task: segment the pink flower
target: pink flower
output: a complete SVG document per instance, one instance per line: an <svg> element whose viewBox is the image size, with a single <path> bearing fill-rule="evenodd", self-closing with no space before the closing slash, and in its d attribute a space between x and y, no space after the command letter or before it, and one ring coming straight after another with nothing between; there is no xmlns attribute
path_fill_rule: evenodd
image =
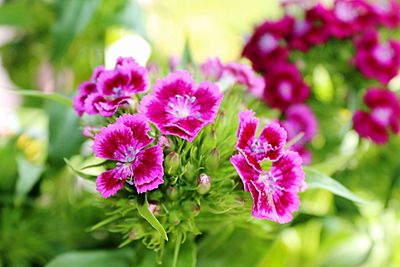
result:
<svg viewBox="0 0 400 267"><path fill-rule="evenodd" d="M218 86L210 82L203 82L196 85L191 75L185 71L178 71L169 75L165 78L157 81L152 94L145 96L142 100L140 106L140 112L146 116L164 135L174 135L182 138L190 142L192 142L202 128L209 124L213 123L218 111L223 95L219 90Z"/></svg>
<svg viewBox="0 0 400 267"><path fill-rule="evenodd" d="M377 0L379 1L374 1L371 3L374 11L377 15L379 18L380 23L386 27L394 29L395 28L400 26L400 3L396 0Z"/></svg>
<svg viewBox="0 0 400 267"><path fill-rule="evenodd" d="M79 88L78 94L74 99L74 107L79 116L81 116L85 113L91 115L100 114L103 116L113 116L121 105L129 102L133 94L145 92L148 88L149 83L147 70L143 67L139 66L132 58L119 58L114 69L115 70L104 70L104 67L98 67L94 72L91 80L81 84Z"/></svg>
<svg viewBox="0 0 400 267"><path fill-rule="evenodd" d="M276 64L274 69L269 72L264 76L265 82L265 89L263 97L264 101L270 106L274 108L277 108L283 111L287 109L291 105L305 102L310 94L310 90L303 80L301 75L296 66L288 63L282 64Z"/></svg>
<svg viewBox="0 0 400 267"><path fill-rule="evenodd" d="M116 123L111 124L104 128L96 135L93 146L94 154L98 157L113 161L117 161L115 168L106 171L99 175L96 182L97 189L104 198L114 195L123 187L127 178L129 177L128 184L134 184L139 194L156 188L163 183L163 154L161 146L157 145L145 148L155 140L149 137L147 133L150 129L144 116L140 115L129 115L125 114L117 119Z"/></svg>
<svg viewBox="0 0 400 267"><path fill-rule="evenodd" d="M330 36L330 24L332 20L331 14L322 4L318 4L305 11L305 19L300 19L295 21L291 34L287 37L289 47L301 50L302 51L307 51L311 47L315 45L321 44L327 41Z"/></svg>
<svg viewBox="0 0 400 267"><path fill-rule="evenodd" d="M238 141L236 147L244 156L250 165L255 166L260 162L266 159L273 161L275 161L279 159L283 153L283 148L286 142L287 135L285 130L277 123L273 122L264 127L258 138L255 137L257 128L259 121L254 115L254 112L247 110L239 113L239 126L237 135Z"/></svg>
<svg viewBox="0 0 400 267"><path fill-rule="evenodd" d="M265 85L263 78L256 75L252 68L247 65L234 62L224 64L217 58L212 59L207 59L200 67L203 76L207 79L218 81L222 80L225 78L230 80L234 83L245 86L251 93L257 97L261 98L264 90Z"/></svg>
<svg viewBox="0 0 400 267"><path fill-rule="evenodd" d="M361 137L369 138L374 142L378 144L383 144L387 142L389 137L389 133L390 129L394 134L400 134L400 101L394 92L384 89L370 88L364 96L364 101L370 110L369 112L361 111L356 111L353 118L354 129L358 132Z"/></svg>
<svg viewBox="0 0 400 267"><path fill-rule="evenodd" d="M253 201L252 215L257 218L270 220L280 223L285 223L290 222L293 218L292 213L298 210L300 202L298 195L299 190L304 184L304 173L301 166L302 162L301 158L296 152L290 151L286 151L278 160L272 163L272 167L267 171L263 170L260 166L255 166L249 165L244 156L240 154L232 156L231 161L243 182L245 191L250 191Z"/></svg>
<svg viewBox="0 0 400 267"><path fill-rule="evenodd" d="M331 25L332 34L337 38L346 38L351 37L361 31L364 31L376 25L378 19L373 10L371 5L367 1L363 0L335 0L334 5L332 12L333 18Z"/></svg>
<svg viewBox="0 0 400 267"><path fill-rule="evenodd" d="M289 33L294 22L292 17L286 16L277 21L266 21L257 27L243 49L242 55L250 60L254 69L259 72L264 73L275 66L276 62L285 61L288 59L289 52L286 46L282 42Z"/></svg>
<svg viewBox="0 0 400 267"><path fill-rule="evenodd" d="M391 79L397 75L400 67L400 42L392 40L389 40L384 43L379 43L378 32L372 31L365 34L356 40L356 53L354 61L359 70L367 77L376 79L386 85Z"/></svg>

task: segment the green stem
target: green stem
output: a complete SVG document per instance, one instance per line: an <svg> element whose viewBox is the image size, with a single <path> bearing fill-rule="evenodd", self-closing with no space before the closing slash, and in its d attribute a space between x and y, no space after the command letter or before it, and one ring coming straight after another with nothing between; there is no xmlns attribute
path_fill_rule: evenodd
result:
<svg viewBox="0 0 400 267"><path fill-rule="evenodd" d="M177 265L179 254L180 249L182 240L182 234L180 231L177 236L177 237L174 250L174 254L172 267L177 267Z"/></svg>

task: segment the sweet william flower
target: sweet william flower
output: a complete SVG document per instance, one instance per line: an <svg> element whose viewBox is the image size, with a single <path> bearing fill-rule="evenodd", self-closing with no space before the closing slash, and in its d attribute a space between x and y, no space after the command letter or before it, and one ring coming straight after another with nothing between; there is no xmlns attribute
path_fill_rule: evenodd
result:
<svg viewBox="0 0 400 267"><path fill-rule="evenodd" d="M263 95L263 99L270 107L277 108L283 111L287 109L289 106L305 102L309 96L310 92L308 85L304 82L300 73L296 66L292 64L286 63L280 63L275 66L275 68L269 72L264 76L265 82L265 89Z"/></svg>
<svg viewBox="0 0 400 267"><path fill-rule="evenodd" d="M386 85L391 79L397 75L400 68L400 41L390 40L383 43L379 43L379 37L377 31L370 31L356 39L356 54L354 60L356 66L366 77L375 79Z"/></svg>
<svg viewBox="0 0 400 267"><path fill-rule="evenodd" d="M191 75L185 71L178 71L169 75L163 79L157 81L152 94L145 96L140 103L140 112L146 116L164 135L174 135L186 140L192 142L198 134L202 128L209 124L213 123L217 114L223 95L220 91L217 85L210 82L202 82L196 85Z"/></svg>
<svg viewBox="0 0 400 267"><path fill-rule="evenodd" d="M260 165L256 166L249 165L246 159L243 155L239 154L232 156L231 162L237 171L244 185L245 191L250 191L253 200L252 215L257 218L271 220L282 224L290 222L293 218L292 213L298 210L300 202L298 194L300 190L304 185L304 173L301 166L302 162L301 158L296 152L290 151L286 151L278 160L272 163L272 167L268 171L261 169Z"/></svg>
<svg viewBox="0 0 400 267"><path fill-rule="evenodd" d="M273 122L263 128L258 138L256 138L256 131L258 126L259 120L254 116L254 112L248 110L239 113L239 126L237 136L238 140L236 147L244 156L248 163L253 166L257 166L259 162L268 159L272 161L275 161L279 159L283 152L283 148L286 142L287 135L285 130L277 123Z"/></svg>
<svg viewBox="0 0 400 267"><path fill-rule="evenodd" d="M383 26L394 29L395 28L399 26L400 26L400 2L397 0L376 0L371 3L372 5L373 10L377 15L379 17L379 21Z"/></svg>
<svg viewBox="0 0 400 267"><path fill-rule="evenodd" d="M106 171L99 175L96 181L97 189L104 198L114 195L122 188L127 180L127 183L135 186L138 193L142 193L156 188L163 183L163 153L160 145L148 147L154 140L148 136L147 132L150 130L145 117L141 115L126 115L117 118L115 123L104 128L96 135L93 146L94 154L98 157L117 162L115 168Z"/></svg>
<svg viewBox="0 0 400 267"><path fill-rule="evenodd" d="M387 89L371 88L366 93L364 96L364 101L366 105L371 110L368 112L359 110L354 114L353 121L354 128L362 138L369 138L374 142L378 144L383 144L388 141L390 129L395 134L400 134L400 100L395 93Z"/></svg>

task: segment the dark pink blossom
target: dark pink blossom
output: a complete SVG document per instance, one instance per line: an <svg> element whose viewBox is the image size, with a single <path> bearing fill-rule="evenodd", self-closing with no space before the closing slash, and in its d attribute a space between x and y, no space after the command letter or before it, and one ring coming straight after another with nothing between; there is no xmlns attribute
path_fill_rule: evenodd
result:
<svg viewBox="0 0 400 267"><path fill-rule="evenodd" d="M397 75L400 68L400 41L390 40L380 44L378 33L374 31L369 31L356 40L356 54L354 60L357 67L366 77L375 79L386 85L391 79Z"/></svg>
<svg viewBox="0 0 400 267"><path fill-rule="evenodd" d="M338 38L346 38L351 37L358 33L366 30L371 28L375 26L378 19L371 5L365 0L335 0L334 5L332 12L332 16L331 31L332 35Z"/></svg>
<svg viewBox="0 0 400 267"><path fill-rule="evenodd" d="M127 180L128 184L134 184L138 193L142 193L156 188L163 183L163 154L161 146L157 145L145 148L155 140L149 137L147 133L150 129L144 116L140 115L126 115L117 118L117 122L104 128L96 135L93 146L94 154L98 157L113 161L117 161L115 168L106 171L99 175L96 182L97 189L104 198L114 195L121 189Z"/></svg>
<svg viewBox="0 0 400 267"><path fill-rule="evenodd" d="M395 93L389 90L384 89L370 88L364 96L364 101L366 105L370 109L368 112L364 111L356 111L353 118L353 124L355 129L361 137L369 138L374 142L378 144L383 144L387 142L389 137L389 132L391 131L395 134L400 134L400 100Z"/></svg>
<svg viewBox="0 0 400 267"><path fill-rule="evenodd" d="M270 220L280 223L285 223L290 222L293 218L292 213L298 210L300 202L298 195L299 191L304 185L304 173L302 169L302 159L296 152L290 151L286 151L278 160L272 163L272 167L267 171L263 170L259 165L255 166L249 165L245 157L241 154L235 155L231 158L231 162L238 173L244 185L245 191L250 191L253 201L252 215L257 218Z"/></svg>
<svg viewBox="0 0 400 267"><path fill-rule="evenodd" d="M319 3L305 11L305 18L295 20L292 31L287 39L289 47L297 49L303 51L307 51L311 47L315 45L321 44L327 41L330 36L330 25L332 21L332 14L321 4Z"/></svg>
<svg viewBox="0 0 400 267"><path fill-rule="evenodd" d="M377 15L379 19L379 21L383 26L394 29L395 28L400 26L400 4L398 0L376 0L372 2L371 2L373 10Z"/></svg>
<svg viewBox="0 0 400 267"><path fill-rule="evenodd" d="M102 66L95 69L95 70L90 81L82 83L79 88L78 94L74 99L74 107L79 116L81 116L85 113L91 115L100 114L103 116L110 116L114 115L120 106L126 103L128 103L134 94L145 92L148 88L149 84L147 70L139 65L131 58L119 58L114 69L112 70L105 70Z"/></svg>
<svg viewBox="0 0 400 267"><path fill-rule="evenodd" d="M277 108L283 111L292 105L305 102L309 96L310 92L309 86L304 82L300 73L296 66L292 64L286 63L281 64L276 64L274 69L273 69L264 76L265 82L265 90L263 96L264 101L270 106L274 108Z"/></svg>
<svg viewBox="0 0 400 267"><path fill-rule="evenodd" d="M242 55L250 60L254 69L259 72L264 73L275 66L276 62L286 61L290 52L284 43L284 38L289 34L294 22L293 18L286 16L277 21L270 21L268 20L264 22L256 28L253 34L247 42L243 50Z"/></svg>
<svg viewBox="0 0 400 267"><path fill-rule="evenodd" d="M283 148L286 142L287 136L286 131L277 123L273 122L265 126L262 130L258 138L256 138L256 131L258 126L259 120L254 116L254 112L248 110L239 113L239 126L237 135L238 139L236 146L237 149L243 154L250 165L255 166L260 162L266 159L273 161L279 160L283 152Z"/></svg>
<svg viewBox="0 0 400 267"><path fill-rule="evenodd" d="M185 71L178 71L169 75L163 79L157 81L152 94L145 96L140 103L140 112L146 116L164 135L174 135L183 138L191 143L203 127L213 122L218 112L219 106L222 100L223 96L217 85L210 82L203 82L196 85L191 75Z"/></svg>

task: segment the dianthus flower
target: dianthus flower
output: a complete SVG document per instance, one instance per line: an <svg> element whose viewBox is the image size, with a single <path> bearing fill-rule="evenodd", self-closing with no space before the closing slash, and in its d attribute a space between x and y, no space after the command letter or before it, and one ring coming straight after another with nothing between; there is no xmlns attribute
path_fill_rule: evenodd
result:
<svg viewBox="0 0 400 267"><path fill-rule="evenodd" d="M374 142L378 144L383 144L387 142L389 137L389 133L390 129L394 134L400 134L400 101L394 92L384 89L370 88L364 96L364 101L370 110L369 112L363 111L356 111L353 118L354 129L356 130L361 137L369 138Z"/></svg>
<svg viewBox="0 0 400 267"><path fill-rule="evenodd" d="M321 44L327 41L330 36L330 24L332 20L331 13L321 4L319 3L305 11L305 18L295 20L292 30L290 34L287 39L289 47L301 50L302 51L307 51L311 47L315 45Z"/></svg>
<svg viewBox="0 0 400 267"><path fill-rule="evenodd" d="M380 0L376 1L376 0L371 3L371 4L374 11L377 15L379 19L380 24L384 26L392 29L397 27L400 26L400 3L396 0Z"/></svg>
<svg viewBox="0 0 400 267"><path fill-rule="evenodd" d="M332 12L332 16L331 31L332 35L338 38L346 38L351 37L356 34L360 32L375 26L378 19L371 5L367 1L363 0L335 0L334 5Z"/></svg>
<svg viewBox="0 0 400 267"><path fill-rule="evenodd" d="M142 193L156 188L163 183L163 152L160 145L148 147L155 139L149 137L147 133L150 129L143 115L130 115L126 114L116 119L115 123L104 128L96 135L93 146L94 154L98 157L117 162L115 167L100 174L96 180L97 189L104 198L114 195L121 189L127 180L127 183L135 186L138 193Z"/></svg>
<svg viewBox="0 0 400 267"><path fill-rule="evenodd" d="M383 43L379 43L379 37L377 31L369 31L356 40L356 54L354 60L357 67L366 77L376 79L386 85L391 79L397 75L400 67L400 42L393 40L389 40Z"/></svg>
<svg viewBox="0 0 400 267"><path fill-rule="evenodd" d="M258 126L259 120L254 116L254 112L248 110L239 113L239 124L237 136L238 140L236 147L243 155L251 166L257 166L259 162L267 159L274 161L279 159L283 153L283 148L286 142L287 135L285 130L276 122L272 122L263 128L258 138L256 138L256 131Z"/></svg>
<svg viewBox="0 0 400 267"><path fill-rule="evenodd" d="M243 49L242 55L250 60L254 69L259 72L263 73L274 67L276 62L287 60L289 53L288 49L283 43L284 39L289 33L294 21L292 17L286 16L277 21L266 21L257 27Z"/></svg>
<svg viewBox="0 0 400 267"><path fill-rule="evenodd" d="M114 115L119 107L123 104L128 103L134 94L145 92L148 88L148 75L147 70L139 65L131 58L119 58L114 69L112 70L106 70L102 67L96 69L91 81L83 82L79 88L78 94L74 99L74 107L79 116L82 116L84 112L90 115L99 114L108 117Z"/></svg>
<svg viewBox="0 0 400 267"><path fill-rule="evenodd" d="M272 167L267 171L262 169L259 165L255 166L249 165L245 157L241 154L232 156L231 161L243 182L245 191L250 191L253 200L252 215L257 218L270 220L280 223L285 223L290 222L293 218L292 213L298 210L300 202L298 195L299 190L304 184L304 173L302 169L302 158L295 152L291 151L287 151L276 161L272 162Z"/></svg>
<svg viewBox="0 0 400 267"><path fill-rule="evenodd" d="M152 94L145 96L140 103L140 112L146 116L164 135L175 135L188 141L192 142L202 128L209 124L213 123L217 114L223 95L220 91L217 85L207 81L196 85L191 75L185 71L178 71L169 75L163 79L157 81Z"/></svg>
<svg viewBox="0 0 400 267"><path fill-rule="evenodd" d="M283 111L287 109L291 105L305 102L310 94L310 90L303 80L301 75L299 71L296 66L288 63L284 63L282 64L277 64L274 69L269 72L264 76L265 82L265 90L263 96L264 101L270 106L274 108L277 108Z"/></svg>

